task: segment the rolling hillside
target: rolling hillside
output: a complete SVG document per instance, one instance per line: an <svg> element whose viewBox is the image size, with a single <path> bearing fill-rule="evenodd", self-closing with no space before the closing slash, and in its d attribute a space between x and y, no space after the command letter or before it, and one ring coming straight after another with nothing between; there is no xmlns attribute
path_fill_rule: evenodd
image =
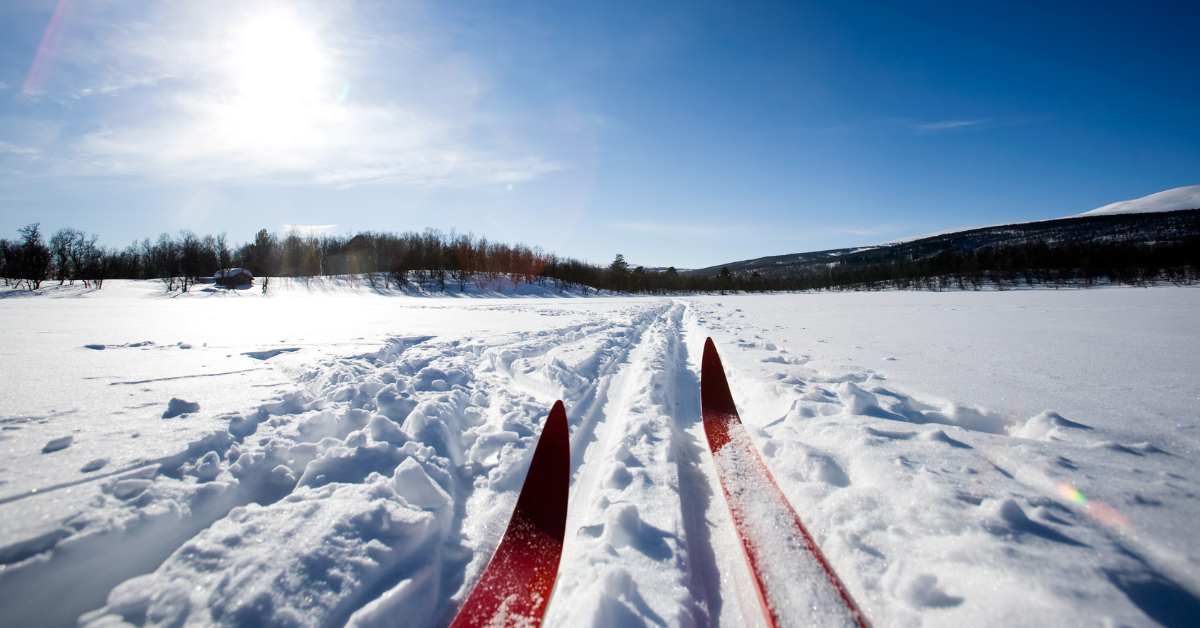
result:
<svg viewBox="0 0 1200 628"><path fill-rule="evenodd" d="M909 262L932 258L944 252L959 253L997 247L1044 244L1052 250L1067 245L1084 245L1125 243L1156 246L1183 244L1200 237L1200 200L1196 200L1196 208L1165 210L1183 200L1190 204L1194 196L1200 195L1200 185L1160 193L1138 200L1114 204L1081 215L1051 220L980 227L941 233L879 245L773 256L734 262L685 271L686 275L698 277L716 276L725 267L735 276L748 276L755 272L764 277L787 277L826 268L849 268L884 263ZM1151 200L1172 201L1156 203Z"/></svg>

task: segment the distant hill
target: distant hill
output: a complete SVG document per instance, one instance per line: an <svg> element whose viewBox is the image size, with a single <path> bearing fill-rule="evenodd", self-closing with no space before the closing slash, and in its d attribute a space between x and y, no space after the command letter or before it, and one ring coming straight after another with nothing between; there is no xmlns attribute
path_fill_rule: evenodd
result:
<svg viewBox="0 0 1200 628"><path fill-rule="evenodd" d="M1139 199L1118 202L1078 215L1083 216L1105 214L1128 213L1163 212L1200 208L1200 185L1177 188L1149 195Z"/></svg>
<svg viewBox="0 0 1200 628"><path fill-rule="evenodd" d="M726 267L732 275L745 277L756 273L763 278L780 278L806 274L830 268L847 269L883 264L909 263L934 257L944 252L957 253L1002 247L1044 245L1052 249L1070 245L1104 245L1122 243L1159 246L1186 243L1200 237L1200 186L1189 186L1154 194L1140 199L1112 204L1080 215L1057 219L953 230L871 246L781 255L733 262L680 272L691 277L713 277Z"/></svg>
<svg viewBox="0 0 1200 628"><path fill-rule="evenodd" d="M1200 208L1200 185L1176 188L1153 194L1137 199L1113 203L1075 216L1119 213L1145 213L1183 210ZM882 243L882 245L888 245L914 241L931 237L1003 225L982 225L970 227L962 227L914 236L910 236Z"/></svg>

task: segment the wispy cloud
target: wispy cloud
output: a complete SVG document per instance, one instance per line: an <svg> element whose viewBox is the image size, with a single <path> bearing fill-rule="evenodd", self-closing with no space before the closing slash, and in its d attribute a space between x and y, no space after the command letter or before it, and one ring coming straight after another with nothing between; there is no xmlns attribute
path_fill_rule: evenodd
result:
<svg viewBox="0 0 1200 628"><path fill-rule="evenodd" d="M949 120L927 123L920 123L912 125L918 130L925 131L940 131L958 129L965 129L978 126L983 125L992 121L991 119L980 119L976 120Z"/></svg>
<svg viewBox="0 0 1200 628"><path fill-rule="evenodd" d="M337 226L336 224L324 225L310 225L282 224L282 228L285 233L296 233L302 235L317 235L332 232Z"/></svg>
<svg viewBox="0 0 1200 628"><path fill-rule="evenodd" d="M696 237L709 237L728 233L730 228L721 226L705 226L669 223L661 223L642 221L629 221L625 222L613 223L611 227L624 231Z"/></svg>
<svg viewBox="0 0 1200 628"><path fill-rule="evenodd" d="M879 230L866 230L844 229L833 229L831 230L837 233L843 233L855 235L877 235L881 233Z"/></svg>
<svg viewBox="0 0 1200 628"><path fill-rule="evenodd" d="M33 156L38 154L38 150L34 148L22 147L4 141L0 141L0 153L16 154Z"/></svg>
<svg viewBox="0 0 1200 628"><path fill-rule="evenodd" d="M409 3L384 18L349 1L299 2L213 0L205 3L159 3L137 0L123 4L123 20L101 13L76 17L76 36L57 50L62 75L42 81L48 91L34 100L72 100L70 128L84 131L54 137L50 145L37 147L47 158L28 167L54 170L43 174L141 177L184 181L277 180L344 186L375 182L397 182L418 187L462 187L527 180L564 167L506 119L481 105L490 79L470 57L447 49L438 42L437 28ZM105 3L87 10L103 12Z"/></svg>

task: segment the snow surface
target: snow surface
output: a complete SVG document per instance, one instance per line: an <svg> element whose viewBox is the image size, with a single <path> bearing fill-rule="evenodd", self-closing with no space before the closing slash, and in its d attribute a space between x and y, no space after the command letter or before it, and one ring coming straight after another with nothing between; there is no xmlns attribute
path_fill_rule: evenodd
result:
<svg viewBox="0 0 1200 628"><path fill-rule="evenodd" d="M1136 199L1114 203L1080 214L1081 216L1105 214L1161 212L1196 209L1200 208L1200 185L1194 185L1167 190Z"/></svg>
<svg viewBox="0 0 1200 628"><path fill-rule="evenodd" d="M571 427L573 473L566 545L546 626L757 626L764 621L703 435L699 404L699 357L706 336L717 342L749 438L849 591L875 626L1046 625L1189 626L1200 613L1200 377L1199 288L784 294L670 298L561 295L536 285L421 296L375 290L359 281L274 281L265 296L258 289L165 294L161 282L111 281L100 291L72 287L0 292L1 424L7 451L0 464L0 626L445 626L468 593L500 540L551 402L563 398Z"/></svg>
<svg viewBox="0 0 1200 628"><path fill-rule="evenodd" d="M764 471L755 446L741 424L733 424L728 431L730 440L718 449L713 457L730 510L742 524L741 535L747 548L748 563L755 565L760 575L770 613L781 627L826 626L856 627L860 624L834 584L795 522L795 515L781 496L772 479Z"/></svg>

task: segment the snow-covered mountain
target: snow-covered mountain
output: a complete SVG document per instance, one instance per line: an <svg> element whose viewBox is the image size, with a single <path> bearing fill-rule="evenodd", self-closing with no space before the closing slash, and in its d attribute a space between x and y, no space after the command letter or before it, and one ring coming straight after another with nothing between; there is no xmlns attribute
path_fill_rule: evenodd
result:
<svg viewBox="0 0 1200 628"><path fill-rule="evenodd" d="M1138 199L1117 202L1077 215L1084 216L1103 214L1132 213L1160 212L1195 209L1200 208L1200 185L1195 185L1171 189L1146 196Z"/></svg>
<svg viewBox="0 0 1200 628"><path fill-rule="evenodd" d="M1057 244L1074 244L1123 241L1164 243L1169 240L1178 242L1196 233L1196 218L1186 216L1145 216L1149 214L1177 211L1200 210L1200 185L1176 188L1134 200L1115 203L1077 215L1045 220L958 228L903 238L871 246L788 254L731 262L683 272L695 276L715 276L724 266L737 275L758 272L764 276L789 276L817 266L836 262L844 267L878 262L884 259L920 259L936 255L943 250L1024 244L1040 240Z"/></svg>
<svg viewBox="0 0 1200 628"><path fill-rule="evenodd" d="M1066 217L1087 216L1105 214L1162 212L1195 209L1200 208L1200 185L1180 187L1156 193L1137 199L1116 202L1096 209ZM1029 223L1006 223L956 228L901 238L880 244L882 246L912 242L928 238L953 234L972 230L1006 226L1006 224L1031 224Z"/></svg>

